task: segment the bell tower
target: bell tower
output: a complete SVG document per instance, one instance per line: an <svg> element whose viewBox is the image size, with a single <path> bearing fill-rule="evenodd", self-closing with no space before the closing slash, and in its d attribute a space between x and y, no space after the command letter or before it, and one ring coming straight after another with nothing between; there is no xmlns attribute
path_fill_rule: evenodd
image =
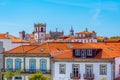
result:
<svg viewBox="0 0 120 80"><path fill-rule="evenodd" d="M74 35L74 31L72 25L70 31L70 36L73 36Z"/></svg>
<svg viewBox="0 0 120 80"><path fill-rule="evenodd" d="M39 24L34 24L34 38L37 42L41 42L45 40L46 30L46 24L38 23Z"/></svg>

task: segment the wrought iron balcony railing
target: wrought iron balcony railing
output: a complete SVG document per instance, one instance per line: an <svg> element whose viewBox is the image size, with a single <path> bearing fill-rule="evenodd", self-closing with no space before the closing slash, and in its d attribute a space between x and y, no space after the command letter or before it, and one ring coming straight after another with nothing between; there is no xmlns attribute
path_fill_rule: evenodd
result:
<svg viewBox="0 0 120 80"><path fill-rule="evenodd" d="M79 72L78 74L71 73L70 76L71 79L80 79L81 76Z"/></svg>
<svg viewBox="0 0 120 80"><path fill-rule="evenodd" d="M51 70L47 70L35 69L22 69L24 70L18 69L1 69L1 72L5 72L8 71L12 72L19 71L19 70L23 73L29 73L42 72L44 74L51 74Z"/></svg>
<svg viewBox="0 0 120 80"><path fill-rule="evenodd" d="M94 79L94 74L84 74L84 79Z"/></svg>

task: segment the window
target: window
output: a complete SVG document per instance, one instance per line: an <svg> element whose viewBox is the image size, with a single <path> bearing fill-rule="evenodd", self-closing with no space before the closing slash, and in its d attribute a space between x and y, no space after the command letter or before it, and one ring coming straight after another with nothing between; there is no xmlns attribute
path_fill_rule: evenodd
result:
<svg viewBox="0 0 120 80"><path fill-rule="evenodd" d="M13 68L13 59L7 59L7 68L8 70L12 70Z"/></svg>
<svg viewBox="0 0 120 80"><path fill-rule="evenodd" d="M73 64L72 67L73 67L72 72L73 70L72 76L75 78L79 77L79 66L80 68L79 64Z"/></svg>
<svg viewBox="0 0 120 80"><path fill-rule="evenodd" d="M45 34L41 34L42 38L44 35Z"/></svg>
<svg viewBox="0 0 120 80"><path fill-rule="evenodd" d="M100 75L107 75L107 65L100 65Z"/></svg>
<svg viewBox="0 0 120 80"><path fill-rule="evenodd" d="M75 56L80 56L80 50L75 50Z"/></svg>
<svg viewBox="0 0 120 80"><path fill-rule="evenodd" d="M41 28L41 32L43 32L43 28Z"/></svg>
<svg viewBox="0 0 120 80"><path fill-rule="evenodd" d="M65 69L66 65L64 64L60 64L59 66L59 70L60 74L65 74Z"/></svg>
<svg viewBox="0 0 120 80"><path fill-rule="evenodd" d="M93 65L91 64L86 64L86 68L85 69L87 78L88 77L92 77L93 73Z"/></svg>
<svg viewBox="0 0 120 80"><path fill-rule="evenodd" d="M87 50L87 56L92 56L92 50Z"/></svg>
<svg viewBox="0 0 120 80"><path fill-rule="evenodd" d="M15 62L15 68L16 70L20 70L21 68L21 59L16 59Z"/></svg>
<svg viewBox="0 0 120 80"><path fill-rule="evenodd" d="M35 72L36 66L36 60L34 59L30 59L29 62L29 68L31 72Z"/></svg>
<svg viewBox="0 0 120 80"><path fill-rule="evenodd" d="M36 28L36 33L37 31L37 26Z"/></svg>
<svg viewBox="0 0 120 80"><path fill-rule="evenodd" d="M43 59L41 59L40 62L40 69L44 74L46 72L47 68L47 60Z"/></svg>
<svg viewBox="0 0 120 80"><path fill-rule="evenodd" d="M120 73L120 63L119 65L119 75Z"/></svg>
<svg viewBox="0 0 120 80"><path fill-rule="evenodd" d="M81 56L82 58L86 58L86 50L82 50L81 52Z"/></svg>
<svg viewBox="0 0 120 80"><path fill-rule="evenodd" d="M12 77L8 78L10 79L6 79L8 80L12 80Z"/></svg>
<svg viewBox="0 0 120 80"><path fill-rule="evenodd" d="M22 77L15 77L15 80L22 80Z"/></svg>

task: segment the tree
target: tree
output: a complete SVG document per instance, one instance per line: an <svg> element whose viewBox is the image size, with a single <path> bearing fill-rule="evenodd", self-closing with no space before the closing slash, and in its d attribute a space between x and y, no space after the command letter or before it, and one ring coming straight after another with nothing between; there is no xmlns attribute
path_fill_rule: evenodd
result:
<svg viewBox="0 0 120 80"><path fill-rule="evenodd" d="M111 37L109 38L111 39L120 39L120 36L113 36Z"/></svg>
<svg viewBox="0 0 120 80"><path fill-rule="evenodd" d="M11 79L12 77L16 75L20 75L21 72L23 72L22 68L21 70L17 70L14 72L10 72L9 70L4 73L4 77L7 79Z"/></svg>
<svg viewBox="0 0 120 80"><path fill-rule="evenodd" d="M44 76L41 72L36 72L35 74L31 74L29 78L31 80L49 80L48 77Z"/></svg>

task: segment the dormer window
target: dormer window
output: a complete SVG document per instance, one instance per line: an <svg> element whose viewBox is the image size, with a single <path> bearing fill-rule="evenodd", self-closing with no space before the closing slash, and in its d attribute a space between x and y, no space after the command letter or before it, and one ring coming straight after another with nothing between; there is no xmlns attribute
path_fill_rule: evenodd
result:
<svg viewBox="0 0 120 80"><path fill-rule="evenodd" d="M75 56L80 56L80 50L75 50Z"/></svg>
<svg viewBox="0 0 120 80"><path fill-rule="evenodd" d="M81 58L86 58L86 50L83 49L81 52Z"/></svg>
<svg viewBox="0 0 120 80"><path fill-rule="evenodd" d="M87 50L87 56L92 56L92 50Z"/></svg>

